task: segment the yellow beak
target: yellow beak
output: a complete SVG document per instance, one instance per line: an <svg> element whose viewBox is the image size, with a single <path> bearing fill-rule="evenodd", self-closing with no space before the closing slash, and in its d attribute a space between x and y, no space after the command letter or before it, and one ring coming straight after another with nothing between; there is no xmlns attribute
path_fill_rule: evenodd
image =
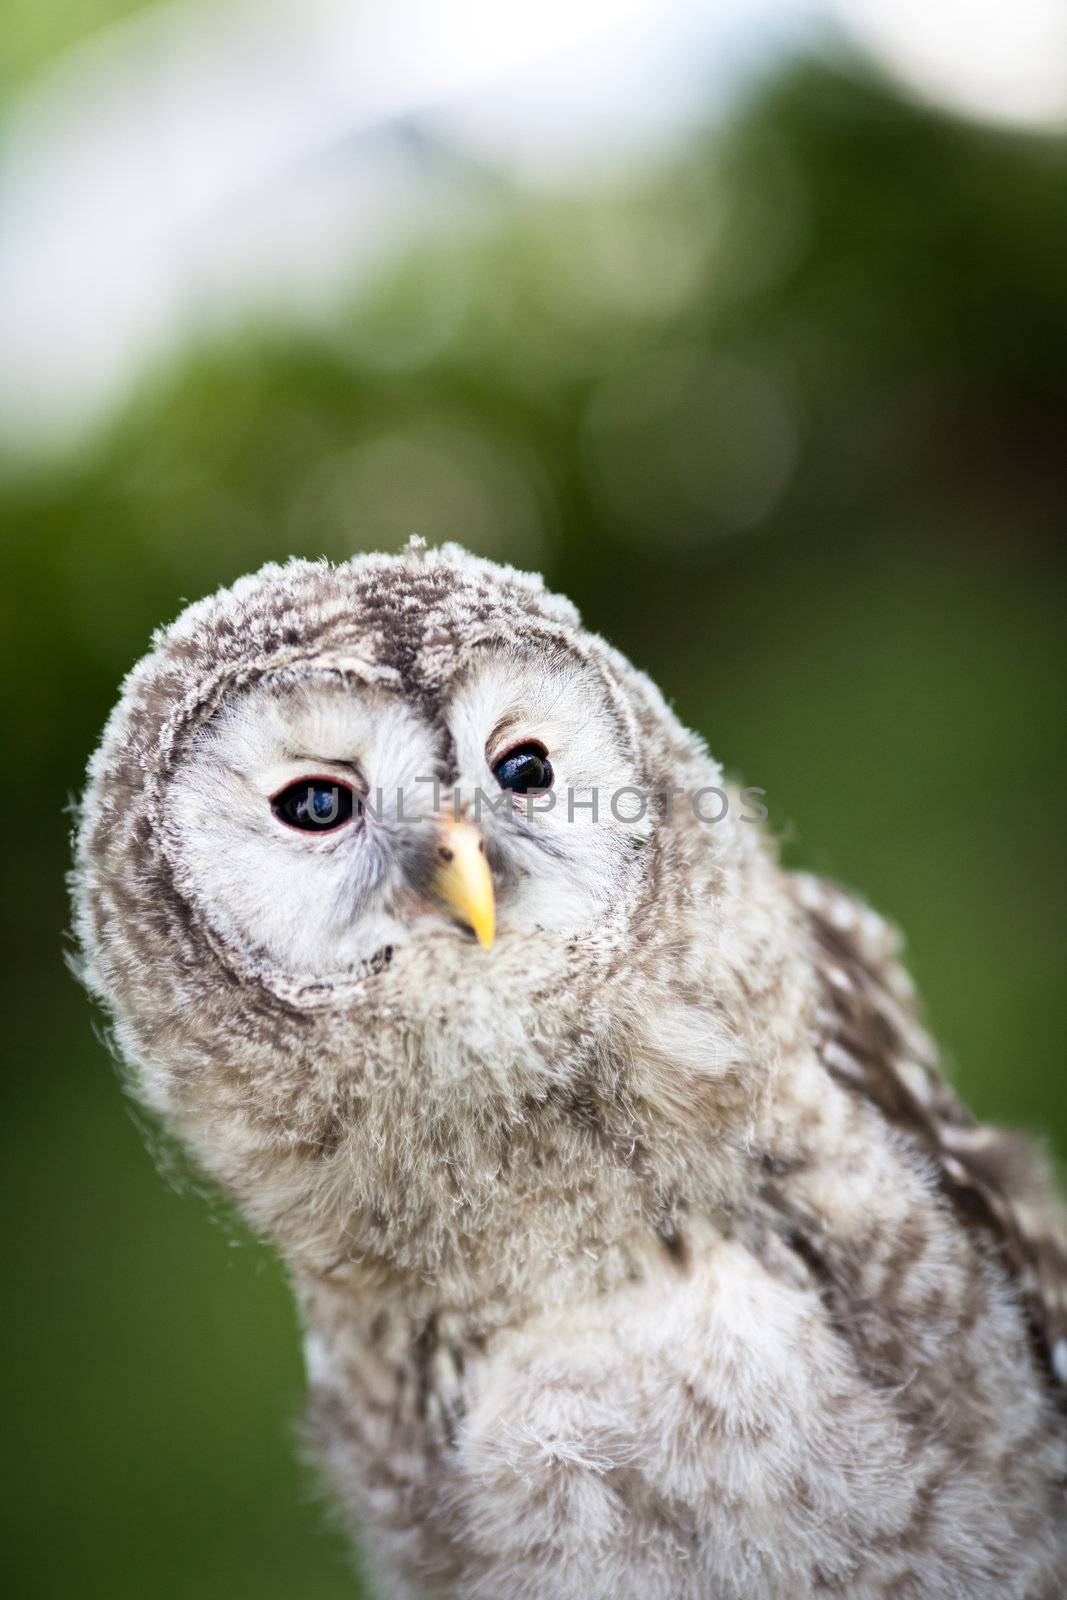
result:
<svg viewBox="0 0 1067 1600"><path fill-rule="evenodd" d="M490 948L495 938L495 901L493 885L481 832L470 823L446 820L440 826L436 866L432 882L433 893L440 899L456 919L473 930L483 948Z"/></svg>

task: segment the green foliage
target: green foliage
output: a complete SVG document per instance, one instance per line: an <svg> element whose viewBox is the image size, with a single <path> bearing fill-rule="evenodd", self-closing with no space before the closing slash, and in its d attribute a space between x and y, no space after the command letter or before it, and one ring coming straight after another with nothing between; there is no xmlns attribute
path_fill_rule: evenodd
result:
<svg viewBox="0 0 1067 1600"><path fill-rule="evenodd" d="M9 749L9 903L19 910L6 966L19 1000L3 1120L14 1309L5 1324L16 1474L7 1498L22 1509L17 1592L44 1596L350 1594L341 1541L324 1532L289 1446L301 1383L296 1328L277 1269L260 1248L209 1224L209 1208L161 1186L61 957L67 824L63 814L124 672L181 603L271 558L398 545L413 530L537 567L653 676L731 767L765 789L789 859L852 882L907 929L913 966L964 1092L979 1112L1035 1128L1067 1152L1058 1027L1064 951L1059 890L1064 742L1055 694L1063 668L1063 440L1067 431L1067 140L987 133L905 106L857 73L800 66L761 87L727 127L663 169L597 193L538 199L501 191L471 236L437 238L411 254L325 333L255 326L155 374L104 437L61 464L7 463L0 504L9 579L1 695Z"/></svg>
<svg viewBox="0 0 1067 1600"><path fill-rule="evenodd" d="M36 0L5 0L3 29L0 35L0 100L21 86L21 81L62 53L88 39L98 32L131 16L146 5L147 0L62 0L62 4L42 5Z"/></svg>

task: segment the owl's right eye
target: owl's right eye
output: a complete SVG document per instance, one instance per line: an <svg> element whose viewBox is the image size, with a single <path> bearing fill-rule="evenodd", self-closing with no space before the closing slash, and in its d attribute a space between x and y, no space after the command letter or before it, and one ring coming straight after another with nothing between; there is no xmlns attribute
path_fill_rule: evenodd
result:
<svg viewBox="0 0 1067 1600"><path fill-rule="evenodd" d="M310 778L293 783L273 797L271 804L274 815L282 822L301 831L321 833L337 829L350 820L353 814L353 792L351 788L332 779Z"/></svg>

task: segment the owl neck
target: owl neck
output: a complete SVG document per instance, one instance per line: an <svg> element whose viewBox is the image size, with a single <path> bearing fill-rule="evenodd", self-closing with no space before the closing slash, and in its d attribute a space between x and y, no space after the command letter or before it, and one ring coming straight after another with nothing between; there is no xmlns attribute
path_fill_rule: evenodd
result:
<svg viewBox="0 0 1067 1600"><path fill-rule="evenodd" d="M681 1258L693 1227L731 1229L757 1189L761 1141L776 1078L791 1054L809 1052L810 971L799 948L777 865L761 851L749 848L695 905L688 892L671 904L662 874L655 923L640 929L642 964L619 960L581 995L580 1022L559 1054L531 1049L506 1061L473 1062L438 1089L428 1075L415 1094L410 1071L368 1094L332 1149L299 1147L265 1156L258 1132L246 1163L228 1141L225 1172L254 1225L274 1238L298 1278L325 1283L354 1303L403 1305L419 1316L457 1311L476 1320L507 1319L529 1307L563 1303L610 1290L642 1270L650 1254ZM676 874L684 886L709 870L695 855Z"/></svg>

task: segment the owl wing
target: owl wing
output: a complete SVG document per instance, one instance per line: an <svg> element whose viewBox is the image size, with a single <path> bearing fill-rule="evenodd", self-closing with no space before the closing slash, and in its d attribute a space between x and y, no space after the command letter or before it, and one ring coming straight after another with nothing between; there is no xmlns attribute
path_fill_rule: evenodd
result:
<svg viewBox="0 0 1067 1600"><path fill-rule="evenodd" d="M873 1102L888 1121L914 1139L933 1161L943 1189L965 1225L985 1230L1015 1283L1028 1316L1036 1349L1059 1381L1067 1387L1067 1217L1037 1153L1017 1135L979 1123L963 1107L941 1074L936 1051L919 1021L914 988L899 959L900 938L880 917L836 885L804 874L792 874L790 881L810 934L821 990L816 1019L817 1048L826 1069L842 1087Z"/></svg>

